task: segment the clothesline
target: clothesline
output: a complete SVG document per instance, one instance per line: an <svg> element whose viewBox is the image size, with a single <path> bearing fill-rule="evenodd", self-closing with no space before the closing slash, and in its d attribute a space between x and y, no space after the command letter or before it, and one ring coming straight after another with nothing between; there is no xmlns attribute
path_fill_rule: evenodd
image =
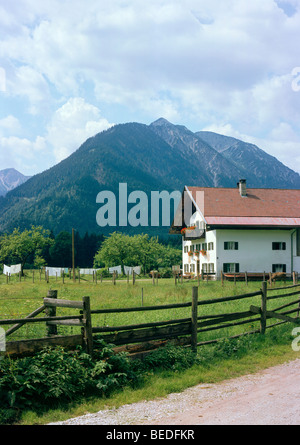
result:
<svg viewBox="0 0 300 445"><path fill-rule="evenodd" d="M133 272L138 275L140 275L141 271L141 266L134 266L136 267L126 266L124 264L124 273L126 276L129 272L129 275L132 275ZM122 272L122 266L120 265L118 266L111 267L110 266L109 271L111 274L115 272L116 272L119 274L123 273Z"/></svg>
<svg viewBox="0 0 300 445"><path fill-rule="evenodd" d="M4 264L3 267L3 274L8 275L17 274L21 272L21 264L16 265L8 266Z"/></svg>
<svg viewBox="0 0 300 445"><path fill-rule="evenodd" d="M45 267L45 272L50 276L56 276L60 277L63 271L66 273L69 269L58 267ZM3 267L3 274L8 275L17 274L21 272L21 264L16 265L8 266L4 264ZM137 266L133 267L129 266L124 266L124 274L127 275L127 274L132 275L133 272L139 276L141 272L141 266ZM101 269L88 268L80 269L80 275L91 275ZM113 274L115 272L121 275L122 273L122 267L121 265L108 268L109 273Z"/></svg>
<svg viewBox="0 0 300 445"><path fill-rule="evenodd" d="M46 267L45 270L46 273L50 275L48 276L54 276L61 277L61 274L64 269L63 268L55 267Z"/></svg>

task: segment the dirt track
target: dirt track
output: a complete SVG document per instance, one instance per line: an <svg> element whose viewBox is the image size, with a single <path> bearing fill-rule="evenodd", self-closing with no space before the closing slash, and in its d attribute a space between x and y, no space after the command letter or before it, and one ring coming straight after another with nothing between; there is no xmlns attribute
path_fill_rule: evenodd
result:
<svg viewBox="0 0 300 445"><path fill-rule="evenodd" d="M195 402L194 406L180 413L169 416L153 424L185 425L300 425L300 359L292 362L265 370L253 375L246 376L211 386L203 400L201 396L203 386L194 387ZM208 395L211 389L211 396Z"/></svg>
<svg viewBox="0 0 300 445"><path fill-rule="evenodd" d="M270 368L257 373L229 380L216 384L203 384L188 389L181 393L170 394L168 397L152 401L145 401L123 406L117 409L106 410L61 422L58 424L73 425L300 425L300 358L288 363Z"/></svg>

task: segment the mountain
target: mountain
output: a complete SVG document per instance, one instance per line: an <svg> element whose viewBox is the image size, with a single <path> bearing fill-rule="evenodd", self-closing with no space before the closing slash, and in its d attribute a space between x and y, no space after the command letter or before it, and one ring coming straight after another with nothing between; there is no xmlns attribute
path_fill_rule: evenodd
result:
<svg viewBox="0 0 300 445"><path fill-rule="evenodd" d="M263 188L300 188L299 183L299 174L287 167L275 158L253 144L244 142L235 138L226 136L211 132L201 131L195 134L210 145L241 170L244 170L248 183L257 184Z"/></svg>
<svg viewBox="0 0 300 445"><path fill-rule="evenodd" d="M151 129L172 147L172 148L177 157L179 153L184 156L184 164L188 167L189 173L189 183L197 178L198 185L200 181L202 186L217 186L221 185L225 187L229 187L236 182L236 178L241 174L239 168L226 159L216 150L213 147L183 126L176 126L171 124L166 120L161 118L150 125Z"/></svg>
<svg viewBox="0 0 300 445"><path fill-rule="evenodd" d="M9 169L0 170L0 196L4 196L7 192L12 190L24 183L30 178L29 176L25 176L13 168L7 168Z"/></svg>
<svg viewBox="0 0 300 445"><path fill-rule="evenodd" d="M107 234L120 229L129 233L146 232L150 234L167 234L169 227L110 227L102 228L97 225L96 215L101 205L95 201L100 191L112 191L116 197L116 210L118 215L119 183L127 183L129 193L136 190L145 192L148 196L150 209L150 191L183 191L184 185L235 187L240 178L245 178L249 187L267 187L300 188L300 176L255 146L236 140L229 141L225 136L218 135L209 141L209 135L202 132L193 133L185 127L172 124L164 119L159 119L150 125L131 123L117 125L88 139L70 156L52 168L30 178L22 185L11 191L4 197L0 197L0 232L10 231L17 226L22 230L32 224L41 225L56 233L74 228L81 234L95 232Z"/></svg>

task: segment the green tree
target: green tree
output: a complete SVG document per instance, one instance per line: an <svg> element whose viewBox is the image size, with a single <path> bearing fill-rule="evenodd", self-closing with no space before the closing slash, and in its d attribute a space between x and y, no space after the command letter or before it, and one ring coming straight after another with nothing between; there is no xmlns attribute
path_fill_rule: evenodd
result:
<svg viewBox="0 0 300 445"><path fill-rule="evenodd" d="M131 236L117 232L114 232L111 236L106 238L94 258L94 267L108 267L120 265L135 266L141 265L144 274L151 270L154 267L170 267L173 265L181 263L181 250L173 248L169 246L165 246L159 243L156 237L150 237L146 234L140 234Z"/></svg>
<svg viewBox="0 0 300 445"><path fill-rule="evenodd" d="M10 234L4 234L0 239L0 262L21 263L21 267L22 275L26 260L32 255L40 263L42 256L42 252L46 246L50 246L53 241L50 237L50 231L45 229L41 226L31 226L31 229L27 229L21 232L17 228Z"/></svg>
<svg viewBox="0 0 300 445"><path fill-rule="evenodd" d="M123 267L125 265L131 265L127 263L129 263L134 252L133 247L130 236L119 232L113 232L109 237L105 237L100 249L96 254L94 258L94 267L108 267L120 265Z"/></svg>
<svg viewBox="0 0 300 445"><path fill-rule="evenodd" d="M143 269L144 274L152 268L157 267L158 261L159 256L160 258L160 253L163 247L158 241L158 239L154 237L149 238L148 234L142 234L140 235L136 235L132 237L132 244L134 249L134 253L133 258L136 265L141 265Z"/></svg>
<svg viewBox="0 0 300 445"><path fill-rule="evenodd" d="M49 251L52 263L56 263L56 266L63 267L71 267L72 263L72 235L68 232L63 231L58 234L53 244L50 248Z"/></svg>
<svg viewBox="0 0 300 445"><path fill-rule="evenodd" d="M161 267L170 267L174 265L181 265L182 261L182 253L181 249L179 249L169 246L161 246L162 248L160 252L160 256L158 260L158 266Z"/></svg>

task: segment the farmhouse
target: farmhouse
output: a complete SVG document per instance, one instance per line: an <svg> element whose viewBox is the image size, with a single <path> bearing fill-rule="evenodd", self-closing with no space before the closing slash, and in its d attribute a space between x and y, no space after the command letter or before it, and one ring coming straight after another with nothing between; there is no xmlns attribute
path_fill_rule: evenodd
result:
<svg viewBox="0 0 300 445"><path fill-rule="evenodd" d="M226 274L241 273L286 272L284 273L300 272L300 190L268 189L259 189L247 188L246 180L240 180L235 188L185 187L180 204L177 211L169 233L182 234L182 256L183 274L197 274L201 272L214 274L219 278L222 272ZM186 207L191 209L188 213Z"/></svg>

